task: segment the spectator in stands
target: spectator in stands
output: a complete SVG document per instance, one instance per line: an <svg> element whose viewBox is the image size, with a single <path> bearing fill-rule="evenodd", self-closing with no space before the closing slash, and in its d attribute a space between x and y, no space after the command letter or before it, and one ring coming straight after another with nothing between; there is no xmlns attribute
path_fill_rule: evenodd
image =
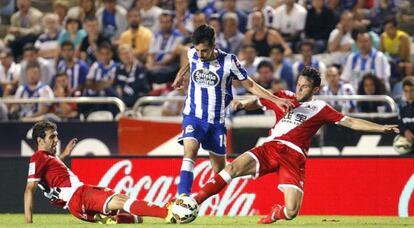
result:
<svg viewBox="0 0 414 228"><path fill-rule="evenodd" d="M260 62L257 68L257 73L253 78L253 80L259 84L261 86L266 89L270 89L271 88L271 84L274 78L273 76L274 70L273 66L271 62L265 60L265 61Z"/></svg>
<svg viewBox="0 0 414 228"><path fill-rule="evenodd" d="M113 86L116 92L117 96L121 98L125 104L129 107L133 106L137 99L148 94L151 89L151 86L148 80L144 66L138 61L136 59L133 54L133 48L129 45L126 44L119 46L118 51L121 62L117 67L115 80Z"/></svg>
<svg viewBox="0 0 414 228"><path fill-rule="evenodd" d="M244 42L246 44L253 44L257 50L258 56L264 56L268 57L270 50L270 46L276 44L280 44L284 47L285 53L284 53L287 57L293 53L290 48L281 35L276 30L266 28L264 22L264 17L261 11L256 11L251 14L252 22L252 29L246 32Z"/></svg>
<svg viewBox="0 0 414 228"><path fill-rule="evenodd" d="M10 22L11 22L10 26L7 30L7 34L4 40L9 43L10 47L11 47L15 57L19 58L22 54L22 47L27 43L34 43L37 37L42 31L42 26L39 22L44 15L37 9L31 6L31 0L17 0L17 5L18 11L11 16Z"/></svg>
<svg viewBox="0 0 414 228"><path fill-rule="evenodd" d="M318 60L313 54L313 44L311 41L305 40L301 42L299 47L301 56L302 58L301 60L296 62L293 66L293 72L296 79L303 70L305 66L311 66L319 70L320 74L321 74L322 84L325 84L325 72L326 68L325 64L321 61Z"/></svg>
<svg viewBox="0 0 414 228"><path fill-rule="evenodd" d="M58 40L61 34L61 27L59 23L59 18L57 14L47 13L42 20L42 24L45 32L41 34L37 39L34 45L38 50L39 56L48 59L54 59L58 57L59 51L59 42Z"/></svg>
<svg viewBox="0 0 414 228"><path fill-rule="evenodd" d="M53 4L53 13L57 15L58 15L59 19L59 23L60 25L64 25L65 23L66 16L68 12L69 8L68 2L65 0L55 0Z"/></svg>
<svg viewBox="0 0 414 228"><path fill-rule="evenodd" d="M55 83L53 89L54 96L58 98L70 97L72 93L72 92L69 86L69 79L68 75L64 72L62 73L57 73L55 77ZM52 105L51 112L61 119L66 119L64 120L75 118L78 116L77 108L77 104L75 103L57 103Z"/></svg>
<svg viewBox="0 0 414 228"><path fill-rule="evenodd" d="M247 29L251 29L255 27L254 26L252 20L253 13L256 11L259 11L263 13L265 27L270 28L274 28L276 22L274 21L276 20L275 11L270 5L266 4L267 1L265 0L255 0L254 3L254 7L252 13L249 14L248 18L248 22ZM249 11L251 10L250 8Z"/></svg>
<svg viewBox="0 0 414 228"><path fill-rule="evenodd" d="M327 7L333 11L334 15L335 21L338 21L342 14L345 9L342 7L341 0L328 0L327 5Z"/></svg>
<svg viewBox="0 0 414 228"><path fill-rule="evenodd" d="M193 16L192 20L193 24L193 29L192 29L193 31L198 27L202 25L207 24L207 18L206 14L200 11L198 11L194 13Z"/></svg>
<svg viewBox="0 0 414 228"><path fill-rule="evenodd" d="M82 60L75 58L75 51L73 43L70 41L64 41L61 45L61 58L58 62L57 67L57 72L60 73L64 72L66 75L69 82L68 86L70 93L76 96L79 96L85 87L86 78L89 71L89 66Z"/></svg>
<svg viewBox="0 0 414 228"><path fill-rule="evenodd" d="M174 21L172 13L169 11L163 11L159 19L160 23L160 30L155 36L153 40L150 48L149 53L145 66L148 71L148 76L149 80L153 83L164 83L173 82L177 73L179 69L179 57L175 51L178 45L182 42L183 38L182 34L172 26Z"/></svg>
<svg viewBox="0 0 414 228"><path fill-rule="evenodd" d="M95 5L95 1L93 0L82 0L80 1L79 2L79 6L75 6L69 9L69 10L67 14L67 18L79 18L84 23L86 18L91 18L95 17L96 11Z"/></svg>
<svg viewBox="0 0 414 228"><path fill-rule="evenodd" d="M55 68L53 64L53 63L38 56L38 50L32 45L33 44L27 43L23 49L24 53L23 54L23 60L21 63L20 81L19 84L23 86L27 84L27 78L26 73L27 69L26 69L28 65L38 65L40 69L40 80L43 84L50 85L53 79L53 77L55 73Z"/></svg>
<svg viewBox="0 0 414 228"><path fill-rule="evenodd" d="M414 143L414 78L412 77L406 77L402 82L403 86L404 100L400 102L399 107L399 119L398 117L399 122L400 134L406 138L412 143Z"/></svg>
<svg viewBox="0 0 414 228"><path fill-rule="evenodd" d="M175 11L175 25L178 30L185 36L189 36L193 31L193 24L192 20L193 14L189 11L188 7L189 3L189 0L176 0L174 1Z"/></svg>
<svg viewBox="0 0 414 228"><path fill-rule="evenodd" d="M82 41L87 35L86 30L82 29L82 25L80 20L77 18L67 18L65 25L65 29L61 34L59 38L59 43L61 44L65 41L71 41L74 45L77 51L80 47Z"/></svg>
<svg viewBox="0 0 414 228"><path fill-rule="evenodd" d="M159 18L162 13L163 10L159 7L155 5L155 1L153 0L136 0L135 7L136 9L140 10L141 20L141 25L149 29L154 33L158 32L160 28L159 22Z"/></svg>
<svg viewBox="0 0 414 228"><path fill-rule="evenodd" d="M12 50L3 50L0 54L0 82L1 88L3 92L2 96L5 97L9 96L14 94L18 86L20 75L20 64L15 63L14 61L14 57L11 51Z"/></svg>
<svg viewBox="0 0 414 228"><path fill-rule="evenodd" d="M153 33L149 29L145 27L140 24L140 11L134 8L128 11L128 17L129 29L121 34L119 41L120 45L126 44L130 45L133 49L135 57L143 62L147 56L153 37Z"/></svg>
<svg viewBox="0 0 414 228"><path fill-rule="evenodd" d="M409 0L402 0L397 6L397 19L399 23L399 26L401 30L405 31L411 35L413 35L414 33L414 2L413 2Z"/></svg>
<svg viewBox="0 0 414 228"><path fill-rule="evenodd" d="M243 45L241 49L241 55L243 60L241 61L241 65L246 69L247 73L247 75L251 76L256 74L257 72L257 67L259 63L263 60L263 58L257 56L257 52L255 48L252 44L246 44L248 45Z"/></svg>
<svg viewBox="0 0 414 228"><path fill-rule="evenodd" d="M307 39L314 42L315 49L316 53L321 53L326 50L327 44L329 37L331 31L334 30L336 23L333 11L324 5L324 0L312 0L312 6L309 10L307 14L305 28L305 35Z"/></svg>
<svg viewBox="0 0 414 228"><path fill-rule="evenodd" d="M103 7L99 8L96 13L96 17L97 17L101 33L106 38L111 40L111 41L116 43L121 33L125 31L128 27L127 12L124 8L116 4L116 0L103 0Z"/></svg>
<svg viewBox="0 0 414 228"><path fill-rule="evenodd" d="M383 31L384 25L384 23L386 19L396 15L396 9L394 5L392 4L393 0L379 0L379 4L378 7L373 7L370 14L371 28L372 31L380 35Z"/></svg>
<svg viewBox="0 0 414 228"><path fill-rule="evenodd" d="M325 76L326 80L326 85L323 86L320 92L321 95L335 96L336 95L355 95L355 91L351 84L344 82L340 80L340 76L338 68L334 66L331 66L327 68ZM331 101L327 102L338 111L341 112L352 112L356 111L356 105L355 101Z"/></svg>
<svg viewBox="0 0 414 228"><path fill-rule="evenodd" d="M348 57L341 76L342 80L349 82L353 85L353 87L358 89L358 85L363 75L368 73L372 73L376 75L385 85L387 91L389 91L390 66L385 55L380 51L375 50L372 46L371 38L367 31L360 31L357 35L357 44L359 51L355 53L350 54Z"/></svg>
<svg viewBox="0 0 414 228"><path fill-rule="evenodd" d="M236 4L236 0L224 0L223 3L223 9L219 12L220 16L220 20L224 22L224 15L228 13L232 13L236 14L238 25L237 23L238 29L241 33L245 33L247 28L247 16L245 12L239 9L237 9Z"/></svg>
<svg viewBox="0 0 414 228"><path fill-rule="evenodd" d="M381 79L379 79L376 75L369 73L365 75L362 78L360 85L358 89L358 95L386 95L386 91L385 86ZM389 107L386 103L382 102L366 101L360 101L362 102L358 102L358 111L361 112L369 113L374 112L384 113L386 110L389 111Z"/></svg>
<svg viewBox="0 0 414 228"><path fill-rule="evenodd" d="M216 43L218 43L218 37L219 35L222 31L222 22L221 22L219 14L212 14L208 19L208 25L212 26L215 31L216 38L215 36Z"/></svg>
<svg viewBox="0 0 414 228"><path fill-rule="evenodd" d="M274 81L273 79L271 83L271 87L270 89L272 93L276 93L282 90L286 90L287 88L286 84L283 80L279 79L274 79Z"/></svg>
<svg viewBox="0 0 414 228"><path fill-rule="evenodd" d="M27 77L27 85L20 85L17 90L15 97L16 99L27 98L52 98L54 97L52 89L48 85L41 82L41 71L40 66L36 63L30 63L25 69ZM50 106L46 104L26 104L19 106L20 105L13 106L11 112L19 111L19 117L24 121L36 121L49 111Z"/></svg>
<svg viewBox="0 0 414 228"><path fill-rule="evenodd" d="M352 12L348 11L344 11L341 16L340 20L336 26L336 28L330 33L328 43L328 48L330 52L350 52L351 50L352 45L354 41L351 34L352 26L353 16Z"/></svg>
<svg viewBox="0 0 414 228"><path fill-rule="evenodd" d="M278 30L282 35L285 40L290 43L292 48L295 48L297 43L300 39L300 37L305 28L306 18L307 14L307 10L299 4L294 2L296 0L285 0L284 4L275 9L274 28Z"/></svg>
<svg viewBox="0 0 414 228"><path fill-rule="evenodd" d="M239 24L238 18L236 14L231 12L228 12L224 14L223 19L223 32L219 33L217 42L220 49L226 52L231 53L237 54L240 50L244 40L244 35L239 31L238 26L238 22Z"/></svg>
<svg viewBox="0 0 414 228"><path fill-rule="evenodd" d="M84 24L86 32L87 32L87 36L82 40L80 48L80 55L79 53L80 58L84 61L89 65L90 65L96 61L96 53L99 45L103 43L109 43L110 41L102 35L100 34L99 25L97 20L96 17L86 17L85 20Z"/></svg>
<svg viewBox="0 0 414 228"><path fill-rule="evenodd" d="M292 65L289 59L284 57L284 50L283 46L279 45L274 45L270 47L270 58L274 69L273 74L273 79L279 79L283 80L286 84L288 90L295 91L295 84L293 70Z"/></svg>
<svg viewBox="0 0 414 228"><path fill-rule="evenodd" d="M86 91L85 95L90 96L114 96L113 91L110 89L112 85L115 78L117 64L112 60L113 54L112 47L110 43L101 43L98 49L97 61L91 65L86 81Z"/></svg>
<svg viewBox="0 0 414 228"><path fill-rule="evenodd" d="M391 62L400 67L404 71L403 75L412 75L411 50L411 37L405 32L397 28L397 23L396 18L392 17L385 20L384 25L384 31L381 35L381 43L380 50L386 54L390 58Z"/></svg>

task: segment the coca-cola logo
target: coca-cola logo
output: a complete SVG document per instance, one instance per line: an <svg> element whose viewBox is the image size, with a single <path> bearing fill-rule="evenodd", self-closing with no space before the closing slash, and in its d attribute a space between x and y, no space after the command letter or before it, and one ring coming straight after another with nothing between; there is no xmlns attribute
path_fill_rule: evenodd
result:
<svg viewBox="0 0 414 228"><path fill-rule="evenodd" d="M408 217L409 215L408 213L409 209L409 205L410 199L412 196L414 192L414 173L409 179L404 187L400 196L398 207L398 215L401 217Z"/></svg>
<svg viewBox="0 0 414 228"><path fill-rule="evenodd" d="M160 175L154 178L150 175L141 174L135 175L133 163L127 159L118 162L111 166L100 180L98 185L104 187L111 187L115 192L128 194L131 198L140 198L158 205L163 205L168 202L177 195L176 186L179 182L179 176ZM255 193L246 192L245 187L248 183L248 178L237 178L232 181L222 193L211 197L202 204L199 211L199 215L217 215L215 216L228 215L232 216L241 215L252 215L256 211L252 208L256 197ZM203 187L209 180L213 174L209 161L207 159L194 167L194 179L193 188L197 189ZM115 176L121 176L120 180L115 180Z"/></svg>
<svg viewBox="0 0 414 228"><path fill-rule="evenodd" d="M211 87L215 87L219 82L219 78L217 74L207 69L197 69L199 70L195 70L192 75L193 81L194 81L199 85L204 88Z"/></svg>

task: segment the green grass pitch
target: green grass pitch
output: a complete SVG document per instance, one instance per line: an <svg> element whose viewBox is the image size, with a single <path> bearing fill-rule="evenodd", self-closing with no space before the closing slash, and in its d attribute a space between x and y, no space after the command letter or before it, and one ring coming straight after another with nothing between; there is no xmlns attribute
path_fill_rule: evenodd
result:
<svg viewBox="0 0 414 228"><path fill-rule="evenodd" d="M343 216L300 216L292 221L278 221L271 226L280 227L350 227L354 228L359 227L414 227L414 218L382 217ZM24 223L24 218L23 214L0 214L0 227L6 227L10 228L23 227L37 228L38 227L67 227L71 228L84 227L89 227L104 226L97 224L92 224L81 221L70 215L52 215L40 214L34 215L34 223L29 226ZM196 227L206 227L210 228L221 227L225 228L260 227L266 227L266 225L256 225L256 222L259 217L255 216L249 217L200 217L194 222L190 224L179 225L173 224L165 224L162 219L148 218L144 218L144 224L140 224L139 227L181 227L185 228ZM138 225L111 225L109 226L131 227L135 227Z"/></svg>

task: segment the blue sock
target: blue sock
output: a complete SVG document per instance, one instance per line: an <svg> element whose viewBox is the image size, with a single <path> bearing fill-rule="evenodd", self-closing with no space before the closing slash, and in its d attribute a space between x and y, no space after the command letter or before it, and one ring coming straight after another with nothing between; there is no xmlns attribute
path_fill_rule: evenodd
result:
<svg viewBox="0 0 414 228"><path fill-rule="evenodd" d="M180 181L178 185L178 193L179 195L183 194L190 195L193 181L194 175L193 176L194 161L188 158L184 158L182 164L180 174Z"/></svg>

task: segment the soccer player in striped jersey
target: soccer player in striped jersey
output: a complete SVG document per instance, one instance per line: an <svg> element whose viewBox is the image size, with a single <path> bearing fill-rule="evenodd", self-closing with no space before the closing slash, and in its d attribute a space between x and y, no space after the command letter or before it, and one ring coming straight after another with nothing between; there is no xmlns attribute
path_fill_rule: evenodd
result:
<svg viewBox="0 0 414 228"><path fill-rule="evenodd" d="M226 129L224 123L225 110L233 98L231 88L232 80L239 80L246 89L253 94L269 100L285 111L289 110L293 105L289 100L276 97L249 78L245 70L240 64L235 55L226 53L220 50L215 47L215 31L210 25L201 25L194 32L192 36L193 47L188 50L188 63L185 63L180 70L173 84L174 88L182 88L188 79L188 91L184 105L183 116L182 135L178 141L184 145L184 156L180 173L180 182L178 186L178 193L188 195L191 191L193 179L193 169L198 150L201 144L203 149L209 151L210 158L213 170L217 173L225 167L226 145Z"/></svg>

